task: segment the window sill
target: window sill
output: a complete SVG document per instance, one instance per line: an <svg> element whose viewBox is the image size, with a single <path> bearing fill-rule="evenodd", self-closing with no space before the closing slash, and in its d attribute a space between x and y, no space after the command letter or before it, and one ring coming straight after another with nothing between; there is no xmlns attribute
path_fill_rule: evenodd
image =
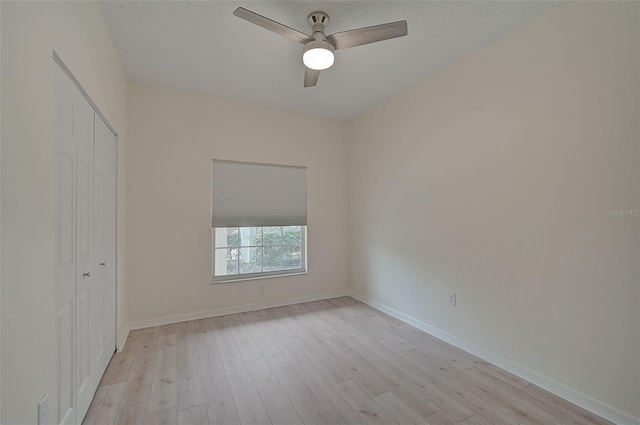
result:
<svg viewBox="0 0 640 425"><path fill-rule="evenodd" d="M279 278L304 275L308 274L308 271L294 271L296 272L289 273L255 276L248 276L233 278L224 278L219 280L215 279L211 281L211 284L229 283L243 281L259 280L268 279Z"/></svg>

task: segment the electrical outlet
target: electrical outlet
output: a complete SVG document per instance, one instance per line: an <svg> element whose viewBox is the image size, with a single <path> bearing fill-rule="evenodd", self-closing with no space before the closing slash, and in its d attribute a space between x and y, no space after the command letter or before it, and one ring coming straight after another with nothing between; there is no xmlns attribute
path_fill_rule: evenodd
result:
<svg viewBox="0 0 640 425"><path fill-rule="evenodd" d="M451 293L449 296L449 304L452 306L456 306L457 299L456 293Z"/></svg>
<svg viewBox="0 0 640 425"><path fill-rule="evenodd" d="M46 394L38 404L38 425L47 425L48 423L48 394Z"/></svg>
<svg viewBox="0 0 640 425"><path fill-rule="evenodd" d="M265 284L260 284L259 287L260 294L266 294L266 288Z"/></svg>

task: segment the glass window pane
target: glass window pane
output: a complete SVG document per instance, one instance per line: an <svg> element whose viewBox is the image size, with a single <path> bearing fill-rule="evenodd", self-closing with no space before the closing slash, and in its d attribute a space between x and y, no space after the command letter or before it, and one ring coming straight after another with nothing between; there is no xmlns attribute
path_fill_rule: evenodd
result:
<svg viewBox="0 0 640 425"><path fill-rule="evenodd" d="M305 227L301 226L269 226L265 227L219 228L212 229L213 237L214 277L224 280L225 276L240 278L244 275L253 275L265 273L285 274L298 271L304 268L305 247L303 243Z"/></svg>
<svg viewBox="0 0 640 425"><path fill-rule="evenodd" d="M262 248L240 248L240 274L249 273L260 273L262 270Z"/></svg>
<svg viewBox="0 0 640 425"><path fill-rule="evenodd" d="M263 227L263 241L264 245L282 245L282 227Z"/></svg>
<svg viewBox="0 0 640 425"><path fill-rule="evenodd" d="M302 241L301 236L301 226L287 226L283 228L283 245L296 245L300 246Z"/></svg>
<svg viewBox="0 0 640 425"><path fill-rule="evenodd" d="M247 227L245 228L240 228L240 240L241 246L260 246L262 243L262 227Z"/></svg>
<svg viewBox="0 0 640 425"><path fill-rule="evenodd" d="M302 255L300 246L285 246L283 253L283 269L285 270L300 269L302 266Z"/></svg>
<svg viewBox="0 0 640 425"><path fill-rule="evenodd" d="M263 250L263 272L277 271L282 270L282 246L273 246L269 247L265 246L262 250Z"/></svg>
<svg viewBox="0 0 640 425"><path fill-rule="evenodd" d="M215 249L215 276L224 276L238 274L238 259L239 253L237 248L224 248L220 249Z"/></svg>
<svg viewBox="0 0 640 425"><path fill-rule="evenodd" d="M239 245L239 235L238 228L215 228L215 248L230 247L235 247Z"/></svg>

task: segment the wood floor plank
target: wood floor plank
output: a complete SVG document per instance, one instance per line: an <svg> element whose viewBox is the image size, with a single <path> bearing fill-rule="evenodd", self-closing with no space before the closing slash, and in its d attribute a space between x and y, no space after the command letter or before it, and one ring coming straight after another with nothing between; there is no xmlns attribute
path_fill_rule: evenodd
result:
<svg viewBox="0 0 640 425"><path fill-rule="evenodd" d="M298 319L299 326L309 335L317 339L339 335L339 332L327 323L321 319L319 315L315 314L313 309L312 309L306 304L296 304L285 310L291 314L295 314Z"/></svg>
<svg viewBox="0 0 640 425"><path fill-rule="evenodd" d="M516 388L521 389L529 385L529 382L491 364L476 363L474 367L478 369L482 370L490 374L494 377L501 380L503 382L512 386Z"/></svg>
<svg viewBox="0 0 640 425"><path fill-rule="evenodd" d="M205 423L231 425L250 424L373 424L489 425L613 425L608 422L468 353L349 297L333 299L184 322L131 331L123 351L114 355L103 377L84 421L83 425L150 424Z"/></svg>
<svg viewBox="0 0 640 425"><path fill-rule="evenodd" d="M176 324L177 326L177 335L178 341L181 341L187 335L195 332L194 321L183 321L185 322L180 322Z"/></svg>
<svg viewBox="0 0 640 425"><path fill-rule="evenodd" d="M354 315L365 317L375 317L384 314L380 311L373 308L353 298L346 296L330 299L329 300L330 302L334 302L339 305L344 306L346 310L350 310L355 312Z"/></svg>
<svg viewBox="0 0 640 425"><path fill-rule="evenodd" d="M291 364L301 361L307 360L306 356L303 352L278 324L271 319L266 324L266 328L268 333L278 348Z"/></svg>
<svg viewBox="0 0 640 425"><path fill-rule="evenodd" d="M178 414L177 407L172 407L170 408L152 413L148 413L146 419L146 425L174 425L178 423Z"/></svg>
<svg viewBox="0 0 640 425"><path fill-rule="evenodd" d="M322 300L310 303L310 309L311 309L318 314L321 320L333 328L336 332L344 337L355 338L363 335L362 333L353 327L347 322L338 317L333 311L337 307L326 300Z"/></svg>
<svg viewBox="0 0 640 425"><path fill-rule="evenodd" d="M376 368L383 371L400 384L398 389L392 389L399 398L423 416L427 416L444 409L459 421L471 415L475 412L458 401L447 393L448 387L438 387L431 382L428 377L414 367L408 366L407 361L402 357L407 352L401 348L391 349L381 342L373 340L369 337L361 337L356 339L346 339L347 343L372 361Z"/></svg>
<svg viewBox="0 0 640 425"><path fill-rule="evenodd" d="M189 333L184 336L184 341L178 345L177 358L178 384L178 411L203 404L205 401L200 364L197 339L195 333Z"/></svg>
<svg viewBox="0 0 640 425"><path fill-rule="evenodd" d="M130 334L128 337L122 352L115 352L102 378L100 385L108 385L127 380L133 363L135 354L137 350L140 337L142 332Z"/></svg>
<svg viewBox="0 0 640 425"><path fill-rule="evenodd" d="M458 425L461 423L454 419L449 415L445 412L440 411L436 413L425 418L430 425Z"/></svg>
<svg viewBox="0 0 640 425"><path fill-rule="evenodd" d="M159 337L160 328L158 328L153 332L144 332L140 335L139 340L137 347L137 352L142 351L154 351L157 349Z"/></svg>
<svg viewBox="0 0 640 425"><path fill-rule="evenodd" d="M238 315L240 316L250 336L260 351L264 359L271 365L287 362L289 360L282 352L269 334L266 326L259 320L250 313Z"/></svg>
<svg viewBox="0 0 640 425"><path fill-rule="evenodd" d="M272 366L272 370L294 406L303 421L305 425L320 425L333 424L334 422L322 406L311 390L296 372L292 365L285 363Z"/></svg>
<svg viewBox="0 0 640 425"><path fill-rule="evenodd" d="M262 399L266 409L271 419L274 424L302 425L303 422L286 394L264 359L260 359L245 363Z"/></svg>
<svg viewBox="0 0 640 425"><path fill-rule="evenodd" d="M160 326L154 326L141 329L139 329L140 333L143 334L153 334L157 336L158 336L161 329L162 329L162 325Z"/></svg>
<svg viewBox="0 0 640 425"><path fill-rule="evenodd" d="M239 353L239 351L232 334L227 323L225 316L212 317L211 325L219 352L222 357L234 355Z"/></svg>
<svg viewBox="0 0 640 425"><path fill-rule="evenodd" d="M333 385L362 417L369 425L384 425L397 424L397 422L387 413L352 380L350 380Z"/></svg>
<svg viewBox="0 0 640 425"><path fill-rule="evenodd" d="M240 421L237 412L231 391L228 383L225 370L216 345L199 346L199 355L205 395L205 400L207 405L209 421L213 424L239 425Z"/></svg>
<svg viewBox="0 0 640 425"><path fill-rule="evenodd" d="M143 402L149 400L156 357L157 338L154 346L148 346L147 349L141 349L136 353L129 377L126 383L125 391L121 405L122 407Z"/></svg>
<svg viewBox="0 0 640 425"><path fill-rule="evenodd" d="M556 425L555 421L546 419L523 406L517 399L510 396L506 396L495 386L495 382L485 379L481 376L470 376L466 372L462 380L466 392L465 395L479 405L477 412L482 413L485 417L493 419L488 415L492 415L508 422L516 422L523 425ZM513 392L517 391L514 387Z"/></svg>
<svg viewBox="0 0 640 425"><path fill-rule="evenodd" d="M177 349L177 331L172 333L168 333L160 335L158 340L158 344L157 351L169 348Z"/></svg>
<svg viewBox="0 0 640 425"><path fill-rule="evenodd" d="M374 365L371 365L366 358L362 356L359 352L350 347L342 337L338 335L324 340L324 344L329 347L333 348L334 358L340 358L347 376L351 379L370 396L373 397L384 393L398 386L392 379L388 378L383 374L378 373Z"/></svg>
<svg viewBox="0 0 640 425"><path fill-rule="evenodd" d="M118 425L138 425L146 423L146 417L148 406L148 402L144 402L120 408L115 423Z"/></svg>
<svg viewBox="0 0 640 425"><path fill-rule="evenodd" d="M209 317L204 319L196 320L194 324L194 333L195 333L198 345L211 345L216 344L214 332L212 328L212 321Z"/></svg>
<svg viewBox="0 0 640 425"><path fill-rule="evenodd" d="M407 324L389 328L390 332L395 334L407 341L426 354L434 356L447 361L452 366L459 370L463 370L479 363L488 364L488 363L469 354L455 348L429 335L410 325Z"/></svg>
<svg viewBox="0 0 640 425"><path fill-rule="evenodd" d="M419 377L423 385L430 391L442 396L442 402L448 403L442 408L458 421L465 419L465 415L470 416L474 413L481 413L487 418L495 421L496 425L510 423L514 418L507 414L511 406L496 406L503 401L497 400L490 402L491 398L487 391L470 382L461 372L440 359L436 360L417 350L410 350L397 352L402 357L402 361L412 367L415 376ZM508 410L503 413L502 408Z"/></svg>
<svg viewBox="0 0 640 425"><path fill-rule="evenodd" d="M177 364L177 334L161 335L159 342L159 348L157 351L149 404L149 413L151 413L172 407L177 406L178 398L178 388L177 381L178 377Z"/></svg>
<svg viewBox="0 0 640 425"><path fill-rule="evenodd" d="M459 423L466 425L493 425L493 423L485 418L479 414L475 414Z"/></svg>
<svg viewBox="0 0 640 425"><path fill-rule="evenodd" d="M403 383L401 386L393 390L398 397L406 404L421 415L423 416L427 416L441 410L436 404L439 401L417 385L409 383Z"/></svg>
<svg viewBox="0 0 640 425"><path fill-rule="evenodd" d="M364 425L366 423L355 410L333 387L333 384L311 361L307 360L295 364L294 367L298 374L321 404L323 408L336 424L343 424Z"/></svg>
<svg viewBox="0 0 640 425"><path fill-rule="evenodd" d="M272 423L250 375L240 354L224 357L223 356L222 360L229 385L231 389L240 421L244 425L267 425Z"/></svg>
<svg viewBox="0 0 640 425"><path fill-rule="evenodd" d="M328 376L336 383L349 379L348 375L345 370L346 368L344 364L335 361L336 357L330 346L323 344L311 337L303 334L297 335L290 335L290 339L293 340L300 350L304 353L305 357L312 361Z"/></svg>
<svg viewBox="0 0 640 425"><path fill-rule="evenodd" d="M230 331L233 336L237 346L245 362L247 362L262 358L262 354L248 332L244 324L238 315L230 315L226 316Z"/></svg>
<svg viewBox="0 0 640 425"><path fill-rule="evenodd" d="M575 405L571 404L532 384L522 389L522 392L534 398L536 401L542 403L537 406L543 409L558 411L560 415L564 415L568 424L589 425L611 425L611 422L605 420L590 412Z"/></svg>
<svg viewBox="0 0 640 425"><path fill-rule="evenodd" d="M209 425L209 420L207 411L207 407L204 403L187 409L178 411L178 425Z"/></svg>
<svg viewBox="0 0 640 425"><path fill-rule="evenodd" d="M397 422L404 425L430 425L420 415L403 402L392 392L387 392L373 398L374 401L381 407Z"/></svg>
<svg viewBox="0 0 640 425"><path fill-rule="evenodd" d="M83 423L88 424L93 424L100 423L106 425L110 425L115 424L115 420L118 414L119 406L125 390L126 382L118 382L118 383L102 386L97 390Z"/></svg>
<svg viewBox="0 0 640 425"><path fill-rule="evenodd" d="M159 335L167 335L175 333L177 333L177 324L173 323L174 324L169 324L160 326L159 329Z"/></svg>

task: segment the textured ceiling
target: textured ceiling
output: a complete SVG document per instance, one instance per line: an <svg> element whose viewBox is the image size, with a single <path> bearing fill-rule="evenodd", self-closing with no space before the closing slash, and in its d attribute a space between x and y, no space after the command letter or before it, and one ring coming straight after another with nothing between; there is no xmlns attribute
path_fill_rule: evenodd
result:
<svg viewBox="0 0 640 425"><path fill-rule="evenodd" d="M217 1L101 1L101 7L123 61L128 78L134 81L336 118L349 119L398 92L408 88L471 51L491 41L551 8L555 3L534 1L493 2L475 1L257 1L253 2ZM331 19L327 34L404 19L408 20L408 36L336 52L335 65L321 73L317 87L303 88L302 46L231 15L239 5L305 33L311 32L306 22L307 15L314 10L326 11Z"/></svg>

